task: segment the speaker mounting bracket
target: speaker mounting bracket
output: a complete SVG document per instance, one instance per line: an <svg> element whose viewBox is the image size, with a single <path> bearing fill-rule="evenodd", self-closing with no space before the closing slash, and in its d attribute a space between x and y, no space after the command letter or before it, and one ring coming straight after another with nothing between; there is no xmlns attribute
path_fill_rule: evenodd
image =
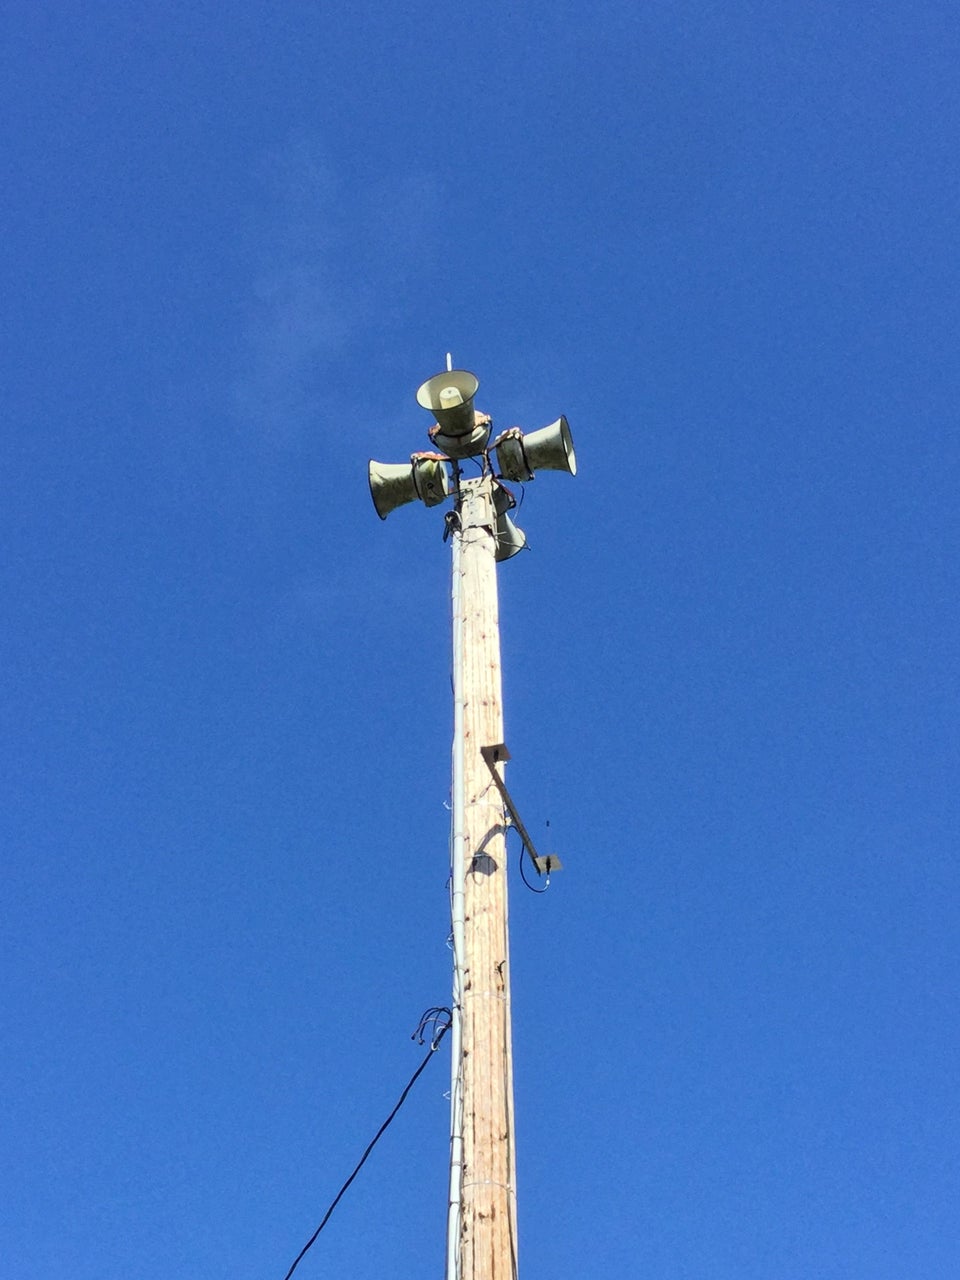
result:
<svg viewBox="0 0 960 1280"><path fill-rule="evenodd" d="M512 822L522 839L538 875L545 873L549 876L552 872L562 870L563 866L561 860L555 854L539 855L518 813L515 805L496 767L499 762L511 759L509 751L504 743L481 747L481 754L490 771L491 775L511 818Z"/></svg>

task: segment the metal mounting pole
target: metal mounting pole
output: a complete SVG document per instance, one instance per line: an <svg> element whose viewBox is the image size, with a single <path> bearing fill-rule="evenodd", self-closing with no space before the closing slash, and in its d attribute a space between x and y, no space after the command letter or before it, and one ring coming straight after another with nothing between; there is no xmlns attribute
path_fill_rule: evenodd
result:
<svg viewBox="0 0 960 1280"><path fill-rule="evenodd" d="M454 533L454 720L451 892L454 960L454 1008L451 1104L451 1191L448 1223L447 1280L515 1280L517 1273L517 1220L504 803L482 754L482 747L503 741L502 699L492 480L490 474L461 483L458 504L459 528Z"/></svg>

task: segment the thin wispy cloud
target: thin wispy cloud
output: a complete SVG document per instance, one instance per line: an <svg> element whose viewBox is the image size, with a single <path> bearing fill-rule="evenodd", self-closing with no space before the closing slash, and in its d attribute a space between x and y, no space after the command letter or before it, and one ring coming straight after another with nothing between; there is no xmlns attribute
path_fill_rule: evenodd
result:
<svg viewBox="0 0 960 1280"><path fill-rule="evenodd" d="M263 162L262 205L249 213L243 257L246 274L231 401L239 424L259 439L290 448L338 407L349 393L353 351L366 348L386 316L402 312L400 297L430 251L428 229L431 181L415 190L407 177L383 178L357 189L356 180L337 172L318 143L301 137L288 140Z"/></svg>

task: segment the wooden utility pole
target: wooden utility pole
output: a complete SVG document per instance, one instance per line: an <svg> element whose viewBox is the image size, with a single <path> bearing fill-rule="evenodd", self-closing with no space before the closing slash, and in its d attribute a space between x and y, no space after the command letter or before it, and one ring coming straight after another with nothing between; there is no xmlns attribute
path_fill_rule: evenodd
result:
<svg viewBox="0 0 960 1280"><path fill-rule="evenodd" d="M451 1189L448 1241L447 1280L515 1280L517 1273L517 1224L505 828L504 805L480 749L503 741L501 675L492 476L460 482L453 551L454 703L452 908L454 956Z"/></svg>
<svg viewBox="0 0 960 1280"><path fill-rule="evenodd" d="M506 862L507 809L538 873L560 867L557 858L538 858L503 782L502 768L509 755L504 744L496 564L519 553L527 539L508 517L516 502L501 480L526 483L541 469L577 473L573 442L565 416L530 434L512 426L491 441L491 418L472 407L479 380L469 370L454 369L448 352L446 371L427 379L417 391L417 403L436 418L428 433L433 450L411 454L409 463L368 462L371 497L381 520L398 507L420 500L430 508L453 496L455 510L446 514L447 534L453 534L452 610L453 615L454 736L451 798L451 934L454 974L451 1024L451 1093L450 1166L445 1280L517 1280L517 1221ZM469 458L480 465L480 476L464 481L460 463Z"/></svg>

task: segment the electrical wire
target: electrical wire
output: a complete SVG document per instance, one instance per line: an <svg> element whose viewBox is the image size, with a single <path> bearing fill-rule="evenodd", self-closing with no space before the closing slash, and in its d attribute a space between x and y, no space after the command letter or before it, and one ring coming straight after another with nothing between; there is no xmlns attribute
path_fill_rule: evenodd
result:
<svg viewBox="0 0 960 1280"><path fill-rule="evenodd" d="M549 887L550 881L549 871L543 888L539 888L534 884L529 881L524 871L524 855L530 856L526 843L520 835L521 844L518 862L518 867L521 878L526 887L533 893L542 894L546 892ZM507 831L516 829L512 824L508 824Z"/></svg>
<svg viewBox="0 0 960 1280"><path fill-rule="evenodd" d="M429 1051L405 1087L396 1104L367 1147L358 1163L330 1205L316 1230L301 1250L283 1279L290 1280L300 1262L315 1242L341 1199L356 1177L377 1143L403 1105L413 1086L433 1056L451 1025L452 1015L450 1009L435 1007L425 1012L411 1038L417 1039L420 1044L425 1043L424 1034L428 1026L433 1028Z"/></svg>

